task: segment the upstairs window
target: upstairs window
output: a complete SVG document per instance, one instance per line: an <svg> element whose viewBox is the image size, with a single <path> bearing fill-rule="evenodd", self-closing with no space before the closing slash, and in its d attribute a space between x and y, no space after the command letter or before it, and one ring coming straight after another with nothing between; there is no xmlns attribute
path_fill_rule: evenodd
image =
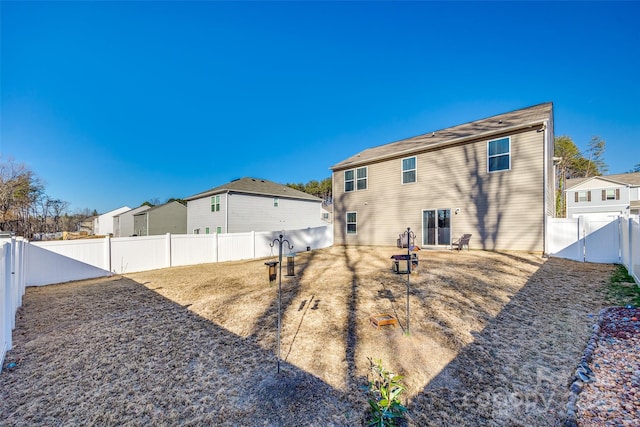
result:
<svg viewBox="0 0 640 427"><path fill-rule="evenodd" d="M357 234L357 212L347 212L346 217L346 233L349 234Z"/></svg>
<svg viewBox="0 0 640 427"><path fill-rule="evenodd" d="M274 207L278 207L279 205L279 199L278 197L274 197L273 201L273 205Z"/></svg>
<svg viewBox="0 0 640 427"><path fill-rule="evenodd" d="M488 172L495 172L510 169L510 137L493 140L488 142Z"/></svg>
<svg viewBox="0 0 640 427"><path fill-rule="evenodd" d="M574 193L575 196L574 201L575 203L586 202L590 202L591 200L591 191L578 191Z"/></svg>
<svg viewBox="0 0 640 427"><path fill-rule="evenodd" d="M344 172L345 192L350 192L356 190L363 190L367 189L367 167L362 167L355 169L347 170Z"/></svg>
<svg viewBox="0 0 640 427"><path fill-rule="evenodd" d="M216 195L211 197L211 212L215 212L220 211L220 195Z"/></svg>
<svg viewBox="0 0 640 427"><path fill-rule="evenodd" d="M357 177L357 190L363 190L367 189L367 167L363 167L361 168L356 169Z"/></svg>
<svg viewBox="0 0 640 427"><path fill-rule="evenodd" d="M620 198L620 189L609 189L605 190L602 190L602 200L619 200Z"/></svg>
<svg viewBox="0 0 640 427"><path fill-rule="evenodd" d="M412 183L416 182L416 157L411 157L409 158L402 159L402 184Z"/></svg>

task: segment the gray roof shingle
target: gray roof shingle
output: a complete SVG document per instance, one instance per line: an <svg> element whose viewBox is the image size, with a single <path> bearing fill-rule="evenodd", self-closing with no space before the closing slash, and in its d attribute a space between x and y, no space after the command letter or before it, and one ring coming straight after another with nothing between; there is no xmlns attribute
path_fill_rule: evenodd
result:
<svg viewBox="0 0 640 427"><path fill-rule="evenodd" d="M462 142L468 140L541 124L552 118L552 103L549 102L506 113L447 128L367 149L331 167L332 170L341 169L422 151L442 145Z"/></svg>
<svg viewBox="0 0 640 427"><path fill-rule="evenodd" d="M246 178L237 179L222 185L188 197L183 200L187 201L209 196L228 192L250 194L265 196L269 196L293 199L307 200L321 202L320 198L284 185L258 178L244 177Z"/></svg>
<svg viewBox="0 0 640 427"><path fill-rule="evenodd" d="M633 172L629 173L608 175L604 175L586 178L578 178L568 179L566 182L566 188L567 190L587 180L591 179L598 178L617 183L627 184L633 186L640 186L640 172Z"/></svg>

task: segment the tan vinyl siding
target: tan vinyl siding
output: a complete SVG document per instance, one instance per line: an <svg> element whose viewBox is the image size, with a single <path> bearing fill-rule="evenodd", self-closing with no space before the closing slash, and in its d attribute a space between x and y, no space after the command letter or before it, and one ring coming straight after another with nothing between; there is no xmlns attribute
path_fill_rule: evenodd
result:
<svg viewBox="0 0 640 427"><path fill-rule="evenodd" d="M471 246L476 248L542 251L544 214L543 184L543 162L544 148L543 134L532 130L511 135L511 170L487 173L487 142L494 137L417 153L417 182L403 185L401 159L408 155L368 165L368 190L344 193L344 169L334 170L334 238L336 244L375 245L394 245L398 234L410 227L416 233L418 242L423 243L422 211L426 209L451 208L451 234L452 240L464 233L472 233ZM358 234L346 236L345 215L347 211L358 211ZM459 215L453 214L456 208L460 209Z"/></svg>

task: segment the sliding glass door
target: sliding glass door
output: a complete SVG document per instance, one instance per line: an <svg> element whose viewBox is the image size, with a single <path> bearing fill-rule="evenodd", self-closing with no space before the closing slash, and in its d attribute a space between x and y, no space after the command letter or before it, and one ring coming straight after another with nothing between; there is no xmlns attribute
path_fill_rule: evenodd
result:
<svg viewBox="0 0 640 427"><path fill-rule="evenodd" d="M423 217L422 221L423 233L423 245L449 245L451 242L451 227L450 223L451 219L451 209L432 209L430 210L423 210Z"/></svg>

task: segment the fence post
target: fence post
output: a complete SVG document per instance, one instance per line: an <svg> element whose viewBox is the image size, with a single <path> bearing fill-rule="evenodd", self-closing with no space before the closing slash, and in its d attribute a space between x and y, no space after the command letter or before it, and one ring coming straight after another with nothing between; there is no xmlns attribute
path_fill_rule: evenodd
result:
<svg viewBox="0 0 640 427"><path fill-rule="evenodd" d="M172 261L171 256L172 258L171 249L171 233L166 233L165 244L165 259L166 267L171 267L172 265Z"/></svg>
<svg viewBox="0 0 640 427"><path fill-rule="evenodd" d="M252 230L251 233L251 247L252 259L255 259L256 257L256 232Z"/></svg>
<svg viewBox="0 0 640 427"><path fill-rule="evenodd" d="M629 217L627 218L628 225L628 253L629 253L628 262L629 265L627 266L629 274L633 277L636 277L634 273L633 252L633 219Z"/></svg>
<svg viewBox="0 0 640 427"><path fill-rule="evenodd" d="M586 238L584 223L585 220L583 216L579 216L578 219L577 223L578 229L578 241L581 242L581 246L582 252L583 262L586 262L586 255L587 251Z"/></svg>
<svg viewBox="0 0 640 427"><path fill-rule="evenodd" d="M219 255L218 254L219 242L218 237L219 239L219 233L216 232L214 236L213 242L214 244L214 258L213 262L218 262L218 259Z"/></svg>
<svg viewBox="0 0 640 427"><path fill-rule="evenodd" d="M106 271L112 272L111 267L111 244L110 235L105 236L104 260L104 267Z"/></svg>
<svg viewBox="0 0 640 427"><path fill-rule="evenodd" d="M4 253L4 277L5 287L4 291L5 295L4 317L5 315L4 330L7 345L6 349L7 351L12 349L12 336L13 322L15 322L15 312L13 307L12 290L12 276L11 272L12 266L12 255L11 250L12 246L9 243L2 245Z"/></svg>
<svg viewBox="0 0 640 427"><path fill-rule="evenodd" d="M11 299L11 309L12 313L11 328L15 328L15 314L19 305L18 303L19 293L17 282L16 271L17 264L16 259L17 246L16 243L16 238L12 236L11 241L11 251L10 249L11 256L10 277Z"/></svg>

